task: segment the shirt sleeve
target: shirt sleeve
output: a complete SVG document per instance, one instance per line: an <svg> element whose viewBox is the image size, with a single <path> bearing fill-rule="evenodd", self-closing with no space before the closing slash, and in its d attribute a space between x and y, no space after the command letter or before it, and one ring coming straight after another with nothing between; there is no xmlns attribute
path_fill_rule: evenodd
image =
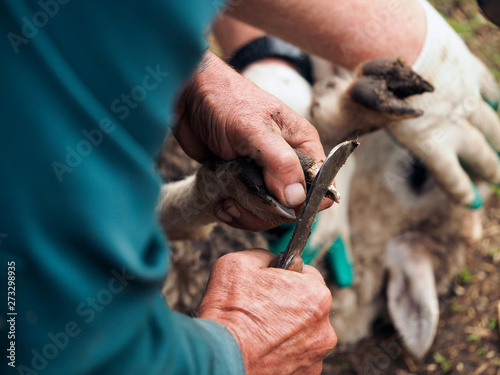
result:
<svg viewBox="0 0 500 375"><path fill-rule="evenodd" d="M0 269L5 276L8 266L15 265L15 307L2 315L14 317L14 324L0 324L0 329L14 327L14 358L6 370L18 374L242 374L244 370L240 349L232 335L218 323L188 317L168 309L160 290L169 268L169 252L154 213L160 184L154 166L154 159L165 136L176 90L189 75L205 46L202 36L205 27L217 9L211 1L169 1L163 2L109 1L5 0L0 5L0 48L2 59L0 94ZM1 276L2 290L7 290L7 277Z"/></svg>

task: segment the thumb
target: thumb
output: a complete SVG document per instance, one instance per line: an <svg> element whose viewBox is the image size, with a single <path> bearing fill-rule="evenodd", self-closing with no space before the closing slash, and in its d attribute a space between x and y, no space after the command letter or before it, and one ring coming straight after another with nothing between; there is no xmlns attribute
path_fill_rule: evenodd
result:
<svg viewBox="0 0 500 375"><path fill-rule="evenodd" d="M272 195L283 205L290 208L294 208L302 204L306 197L304 174L297 155L290 146L281 138L277 138L274 146L268 147L266 151L262 152L256 160L257 164L263 166L263 175L266 186Z"/></svg>
<svg viewBox="0 0 500 375"><path fill-rule="evenodd" d="M292 208L298 207L304 202L306 195L304 174L298 157L294 149L313 158L317 161L325 159L325 154L316 129L306 120L291 110L287 108L282 113L274 116L275 126L273 127L274 131L263 134L259 141L260 145L255 160L263 169L264 179L266 186L273 196L277 198L280 203L287 207Z"/></svg>

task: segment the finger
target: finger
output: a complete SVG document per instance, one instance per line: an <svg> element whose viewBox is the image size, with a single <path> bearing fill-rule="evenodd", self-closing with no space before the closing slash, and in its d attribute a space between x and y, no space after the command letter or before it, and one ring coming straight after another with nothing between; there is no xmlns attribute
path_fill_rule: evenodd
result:
<svg viewBox="0 0 500 375"><path fill-rule="evenodd" d="M293 149L300 151L302 154L307 155L317 161L325 160L326 156L318 133L315 127L304 118L296 114L291 110L292 114L291 118L294 124L287 127L286 129L282 128L282 135L288 144L290 144Z"/></svg>
<svg viewBox="0 0 500 375"><path fill-rule="evenodd" d="M178 142L181 147L188 156L197 161L201 163L207 160L212 154L205 144L205 143L200 140L196 134L192 131L191 127L185 124L184 120L180 119L174 130L174 135Z"/></svg>
<svg viewBox="0 0 500 375"><path fill-rule="evenodd" d="M299 256L294 256L291 260L288 266L287 266L286 270L295 272L302 273L304 265L304 263L301 257Z"/></svg>
<svg viewBox="0 0 500 375"><path fill-rule="evenodd" d="M338 342L338 338L336 333L330 321L330 319L326 325L326 328L324 329L325 335L329 338L325 349L325 356L329 354L336 346Z"/></svg>
<svg viewBox="0 0 500 375"><path fill-rule="evenodd" d="M302 274L310 278L320 282L322 285L326 285L325 281L323 277L319 271L314 267L309 265L304 265L303 267Z"/></svg>
<svg viewBox="0 0 500 375"><path fill-rule="evenodd" d="M311 367L309 374L313 374L312 375L316 374L320 375L322 373L323 365L323 359L312 366Z"/></svg>
<svg viewBox="0 0 500 375"><path fill-rule="evenodd" d="M304 174L300 165L298 157L292 148L283 137L280 129L274 120L278 115L271 115L271 119L269 124L264 124L256 128L253 124L248 124L249 130L236 133L235 140L230 142L235 148L236 154L251 157L262 169L265 184L269 192L273 196L284 206L290 208L296 207L304 201L305 197L305 181ZM252 134L251 138L240 139L240 133L246 133Z"/></svg>
<svg viewBox="0 0 500 375"><path fill-rule="evenodd" d="M480 93L482 97L487 103L494 111L498 111L499 104L500 100L500 91L497 83L495 78L489 69L476 57L474 57L475 61L478 66L478 74L480 86Z"/></svg>
<svg viewBox="0 0 500 375"><path fill-rule="evenodd" d="M476 209L482 206L482 200L475 186L472 182L460 163L458 157L456 147L460 147L460 142L465 138L462 134L467 134L472 127L459 119L454 119L455 124L440 124L447 130L436 134L432 136L427 136L416 133L410 135L405 133L405 128L400 124L389 125L388 129L395 139L414 154L426 167L431 173L436 181L447 195L453 200L458 203L472 209ZM425 129L434 124L429 123L422 127Z"/></svg>
<svg viewBox="0 0 500 375"><path fill-rule="evenodd" d="M328 198L324 199L323 200L318 211L319 212L320 212L331 207L334 203L334 201L332 199Z"/></svg>
<svg viewBox="0 0 500 375"><path fill-rule="evenodd" d="M264 249L259 248L255 248L231 253L227 254L220 258L218 262L226 263L231 264L237 263L239 265L244 265L245 268L262 269L267 268L269 264L273 261L276 256L269 251Z"/></svg>
<svg viewBox="0 0 500 375"><path fill-rule="evenodd" d="M476 108L472 110L470 117L469 118L470 123L482 132L494 149L498 152L500 151L500 120L497 113L485 102L478 98L470 104Z"/></svg>
<svg viewBox="0 0 500 375"><path fill-rule="evenodd" d="M472 209L476 209L482 206L482 200L474 185L460 163L457 157L452 150L444 150L437 147L430 152L421 152L421 150L414 150L419 158L432 174L436 181L447 194L448 196L459 204L466 206Z"/></svg>
<svg viewBox="0 0 500 375"><path fill-rule="evenodd" d="M265 143L267 147L266 152L261 152L257 154L256 162L263 167L264 178L266 185L270 191L278 200L281 203L287 207L293 208L298 206L305 200L305 182L302 170L300 166L299 160L293 149L295 149L317 160L324 160L325 156L317 131L310 123L289 109L285 109L283 113L279 113L273 116L273 120L282 133L277 137L270 137L266 135Z"/></svg>
<svg viewBox="0 0 500 375"><path fill-rule="evenodd" d="M256 161L263 169L263 175L266 186L272 195L282 204L286 207L295 208L304 202L306 196L304 175L296 154L287 142L281 138L276 138L271 146L270 144L258 154Z"/></svg>
<svg viewBox="0 0 500 375"><path fill-rule="evenodd" d="M299 368L292 373L292 375L319 375L322 373L323 367L323 360L322 360L318 362L315 362L312 366L301 367Z"/></svg>
<svg viewBox="0 0 500 375"><path fill-rule="evenodd" d="M254 231L260 231L267 230L288 222L293 222L291 220L279 215L265 215L267 220L254 214L246 209L233 199L228 199L224 201L216 204L214 210L215 216L221 221L235 228Z"/></svg>
<svg viewBox="0 0 500 375"><path fill-rule="evenodd" d="M259 216L246 209L235 200L230 198L230 199L216 203L214 207L214 214L218 220L235 228L253 231L262 231L277 227L278 226L287 223L293 222L293 220L287 218L282 215L263 212L261 216ZM326 198L323 201L318 211L319 212L333 206L333 200ZM298 217L303 206L295 207L295 216Z"/></svg>
<svg viewBox="0 0 500 375"><path fill-rule="evenodd" d="M466 136L462 134L462 141L457 151L460 160L471 174L478 177L483 180L493 184L497 184L500 183L500 165L497 153L489 145L480 131L475 128L468 125L469 128Z"/></svg>

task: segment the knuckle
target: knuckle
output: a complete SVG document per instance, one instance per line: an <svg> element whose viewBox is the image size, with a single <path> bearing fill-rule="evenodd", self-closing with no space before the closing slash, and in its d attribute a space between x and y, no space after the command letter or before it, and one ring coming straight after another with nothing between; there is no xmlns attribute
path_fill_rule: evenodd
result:
<svg viewBox="0 0 500 375"><path fill-rule="evenodd" d="M327 346L328 351L332 351L330 350L337 345L338 339L335 331L332 325L329 323L327 326L327 328L325 330L327 337L326 337L328 348Z"/></svg>
<svg viewBox="0 0 500 375"><path fill-rule="evenodd" d="M277 99L273 99L275 100L271 100L268 104L267 111L273 120L275 120L278 124L278 126L282 118L282 116L286 111L287 113L287 108L282 101L281 101Z"/></svg>
<svg viewBox="0 0 500 375"><path fill-rule="evenodd" d="M315 292L317 297L318 308L323 311L327 314L329 313L332 303L332 294L330 289L322 282L317 285Z"/></svg>
<svg viewBox="0 0 500 375"><path fill-rule="evenodd" d="M318 322L323 322L328 319L332 304L332 297L331 292L324 284L322 285L316 284L316 286L311 288L312 290L307 294L315 297L311 301L313 304L313 318Z"/></svg>
<svg viewBox="0 0 500 375"><path fill-rule="evenodd" d="M222 257L218 259L213 268L213 272L217 271L220 272L231 270L234 272L234 269L240 269L243 263L242 259L241 254L235 253L229 253L222 256Z"/></svg>
<svg viewBox="0 0 500 375"><path fill-rule="evenodd" d="M319 304L321 309L327 313L325 314L329 314L332 304L332 295L330 289L329 290L326 286L322 286L320 294L319 292Z"/></svg>
<svg viewBox="0 0 500 375"><path fill-rule="evenodd" d="M300 165L298 157L294 151L289 147L282 147L282 150L279 150L279 152L275 152L270 161L271 165L276 165L280 169L286 169L283 167L287 167L291 169L300 169Z"/></svg>

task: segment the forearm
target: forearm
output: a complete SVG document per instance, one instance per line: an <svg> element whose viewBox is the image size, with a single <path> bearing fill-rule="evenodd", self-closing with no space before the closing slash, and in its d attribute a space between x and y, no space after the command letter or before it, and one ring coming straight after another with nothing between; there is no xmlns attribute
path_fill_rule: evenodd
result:
<svg viewBox="0 0 500 375"><path fill-rule="evenodd" d="M379 57L400 58L407 64L413 64L423 45L426 29L425 16L422 7L417 0L376 0L370 1L354 0L347 3L339 1L319 0L308 2L297 0L247 0L236 6L227 8L230 15L294 44L306 51L320 56L350 68L357 66L360 62Z"/></svg>
<svg viewBox="0 0 500 375"><path fill-rule="evenodd" d="M214 203L219 197L211 197L199 190L196 181L196 176L191 176L183 180L164 184L161 190L161 195L158 209L161 223L165 232L170 240L198 239L208 236L216 224L216 219L213 212L214 208Z"/></svg>
<svg viewBox="0 0 500 375"><path fill-rule="evenodd" d="M259 29L249 25L225 14L224 14L214 23L212 31L222 51L223 57L230 57L240 48L253 40L265 35L266 33Z"/></svg>

